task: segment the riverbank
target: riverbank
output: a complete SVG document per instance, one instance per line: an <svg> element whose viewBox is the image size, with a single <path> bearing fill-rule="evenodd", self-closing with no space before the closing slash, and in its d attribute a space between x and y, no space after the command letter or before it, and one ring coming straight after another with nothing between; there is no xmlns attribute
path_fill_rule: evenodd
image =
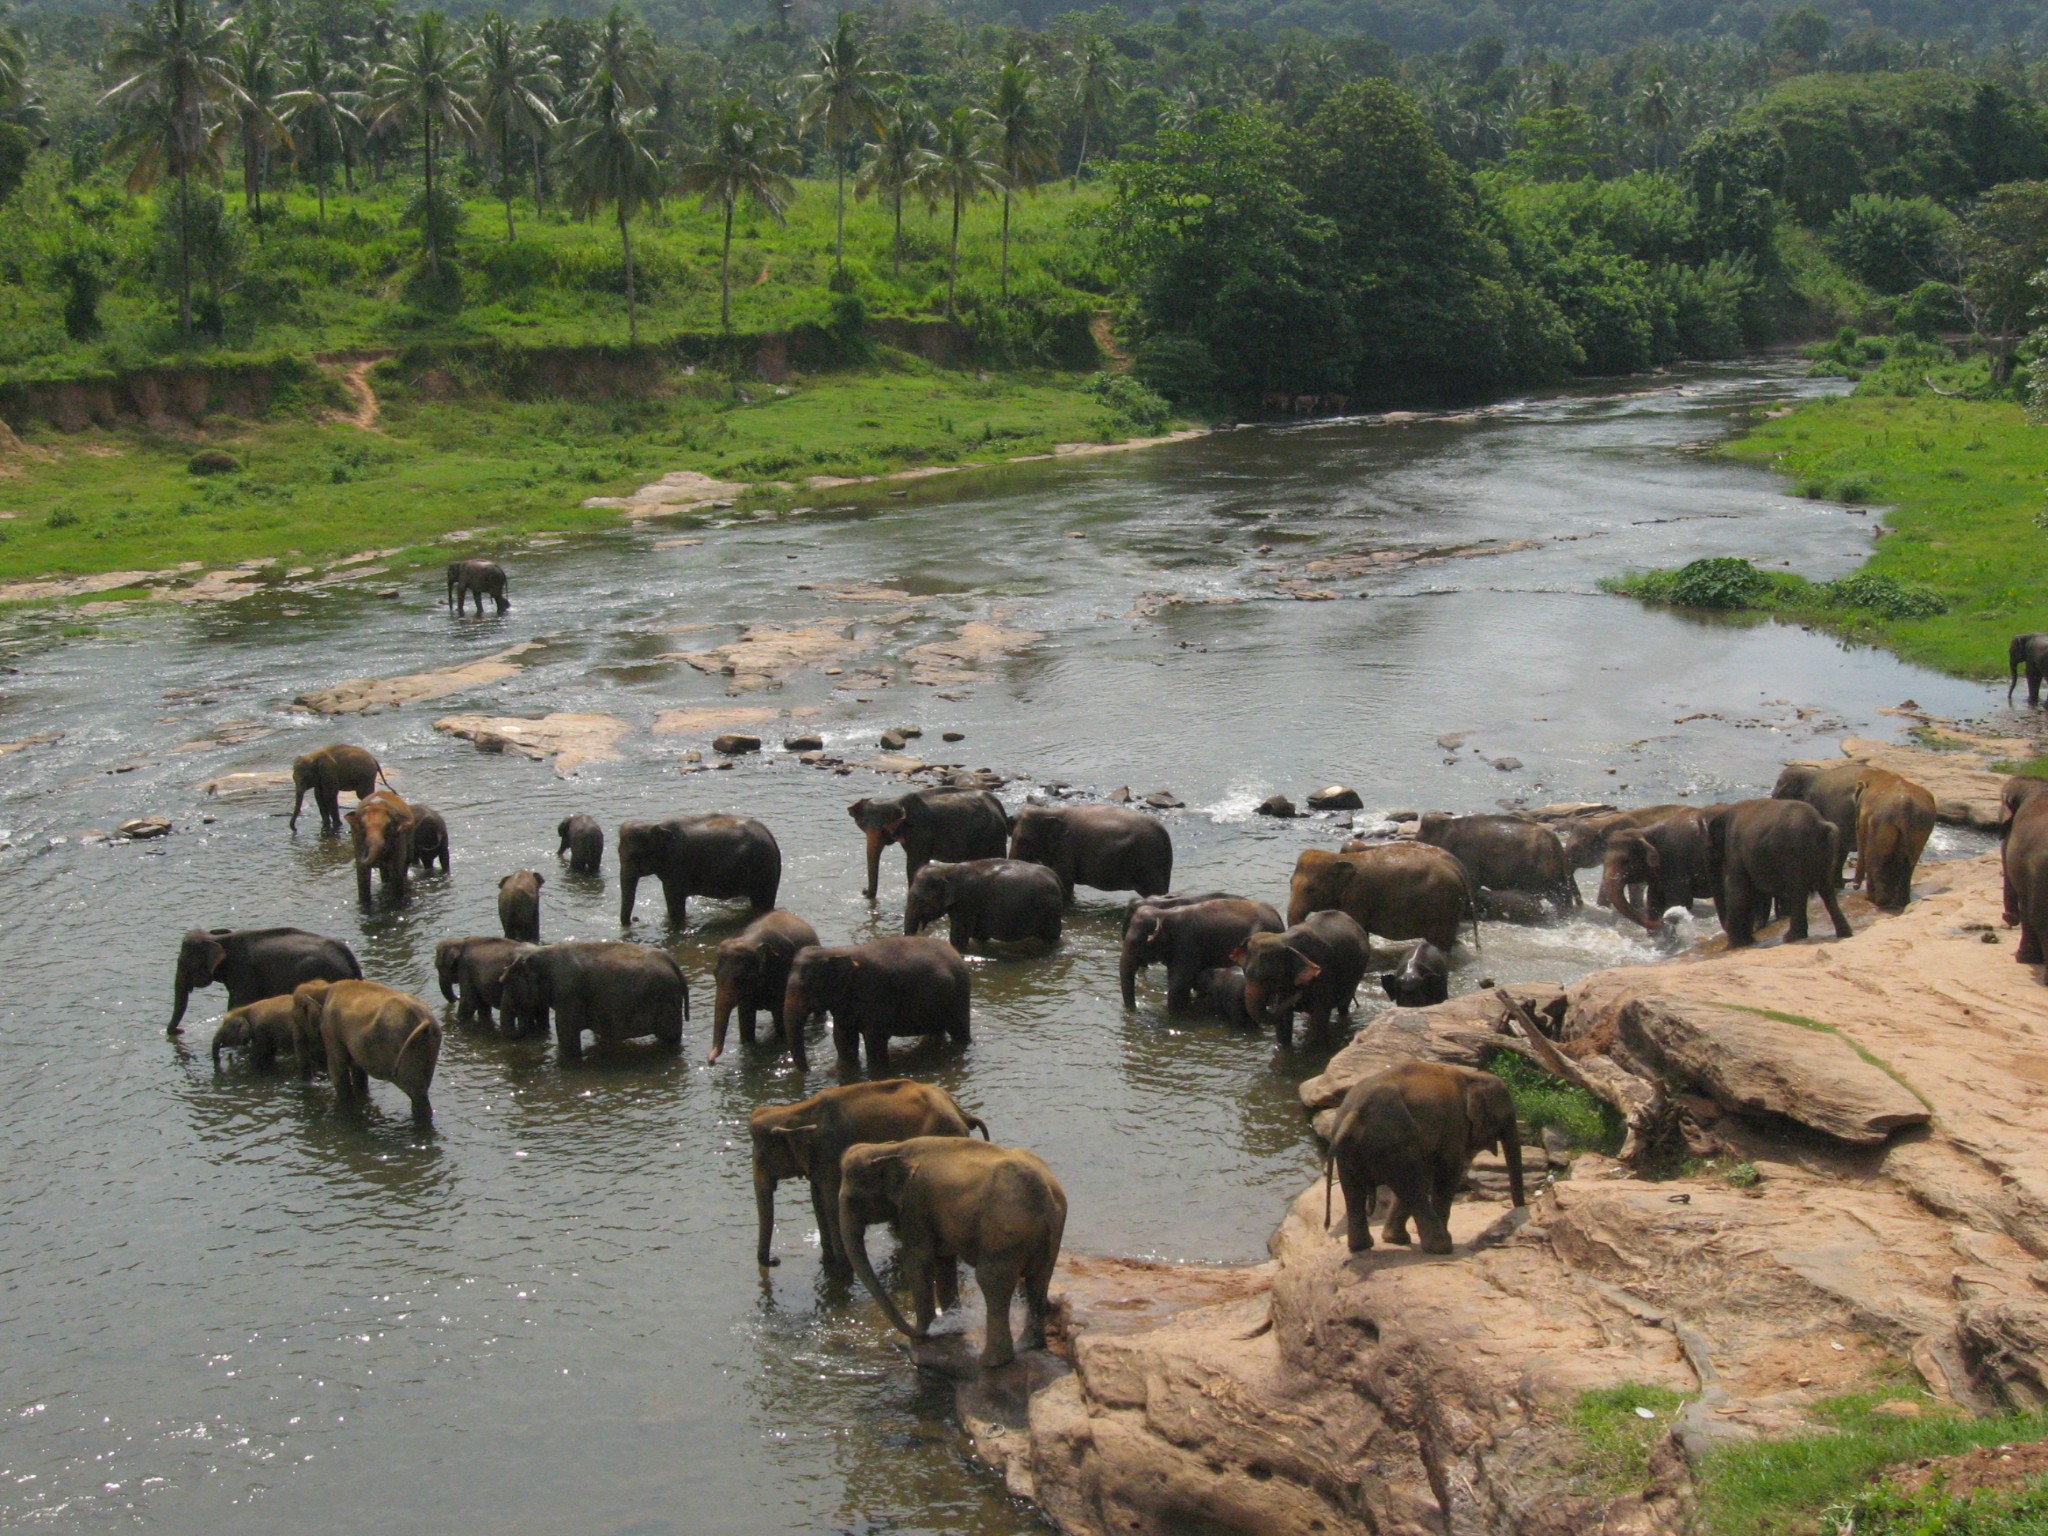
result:
<svg viewBox="0 0 2048 1536"><path fill-rule="evenodd" d="M1497 1160L1474 1165L1479 1197L1454 1209L1455 1257L1343 1249L1341 1191L1327 1232L1320 1184L1291 1202L1263 1266L1159 1277L1070 1264L1068 1357L1011 1382L966 1382L960 1405L979 1452L1068 1533L1166 1534L1200 1510L1212 1529L1269 1533L1658 1532L1688 1527L1726 1536L1799 1531L1886 1466L2048 1432L2048 989L2012 958L1995 854L1922 868L1913 905L1895 917L1848 899L1856 939L1723 952L1718 941L1673 964L1598 972L1571 986L1519 985L1514 995L1554 1024L1555 1047L1511 1024L1496 992L1384 1016L1299 1090L1306 1110L1326 1113L1360 1077L1407 1057L1485 1066L1498 1051L1546 1057L1630 1112L1620 1157L1529 1149L1558 1172L1524 1212L1509 1213Z"/></svg>
<svg viewBox="0 0 2048 1536"><path fill-rule="evenodd" d="M703 511L713 499L788 506L826 494L847 500L876 479L1147 443L1172 423L1161 407L1088 373L975 371L940 367L902 353L885 353L871 366L768 382L686 370L666 370L642 388L613 395L593 387L578 398L513 399L435 369L411 370L395 359L347 367L351 409L279 413L266 419L209 418L204 426L138 425L70 432L32 429L0 446L0 602L95 600L187 595L204 573L242 566L237 586L324 579L324 568L374 549L385 570L445 561L451 545L494 555L523 540L622 527L630 500L662 476L693 475L717 491L664 509Z"/></svg>
<svg viewBox="0 0 2048 1536"><path fill-rule="evenodd" d="M1801 496L1842 503L1851 515L1882 506L1870 557L1851 578L1822 585L1770 570L1712 592L1708 606L1753 610L1885 647L1912 661L1963 677L2002 677L2009 637L2044 623L2042 586L2032 571L2048 540L2035 520L2044 512L2043 483L2048 477L2048 429L2031 422L2017 404L1945 398L1930 394L1903 397L1859 392L1844 398L1812 402L1766 418L1723 450L1731 457L1771 466L1790 478ZM1671 588L1676 572L1635 572L1607 583L1610 590L1655 601L1680 601Z"/></svg>

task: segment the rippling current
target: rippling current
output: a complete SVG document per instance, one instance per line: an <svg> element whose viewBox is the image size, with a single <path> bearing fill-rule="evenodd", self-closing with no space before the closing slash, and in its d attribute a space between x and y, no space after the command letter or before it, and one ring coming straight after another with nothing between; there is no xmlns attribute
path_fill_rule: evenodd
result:
<svg viewBox="0 0 2048 1536"><path fill-rule="evenodd" d="M1012 805L1036 784L1175 792L1176 887L1223 887L1281 902L1296 852L1345 835L1330 819L1274 823L1249 814L1264 795L1350 782L1373 811L1764 794L1783 759L1896 727L1882 705L1982 714L1993 693L1787 627L1701 622L1597 594L1601 574L1730 552L1829 577L1859 562L1875 519L1788 496L1769 474L1698 454L1741 410L1825 389L1772 362L1515 403L1468 419L1238 431L1163 450L979 473L709 529L660 524L507 554L515 606L504 618L451 620L430 577L380 599L377 581L117 619L68 641L25 619L1 638L0 739L63 733L0 761L0 1489L0 1526L64 1531L883 1532L1015 1533L1040 1527L965 1457L945 1384L919 1379L865 1297L821 1281L806 1198L784 1186L772 1280L755 1271L745 1114L827 1084L740 1048L708 1069L708 954L744 914L694 901L688 931L664 936L648 888L634 936L670 944L696 982L684 1053L619 1046L563 1071L548 1046L451 1024L434 1092L438 1134L421 1139L388 1085L365 1115L338 1111L326 1086L213 1068L205 1052L222 993L196 993L185 1046L165 1041L176 940L188 926L291 924L346 938L372 976L432 998L435 939L494 930L497 877L541 869L546 938L616 935L616 869L579 881L555 863L555 823L733 809L769 822L785 851L781 900L838 943L893 930L904 886L896 852L870 908L848 801L899 787L866 769L838 777L771 751L723 772L679 773L711 731L654 734L661 710L725 705L724 682L662 655L726 643L750 623L856 622L867 654L732 703L807 713L755 727L773 742L801 725L857 758L887 725L922 725L921 755L1014 774ZM1293 1088L1324 1059L1160 1010L1157 972L1131 1015L1115 998L1116 897L1087 892L1050 957L973 960L976 1036L964 1054L902 1050L898 1069L944 1084L1006 1140L1043 1152L1069 1190L1068 1249L1192 1262L1253 1260L1316 1158ZM209 801L198 785L341 737L371 746L401 790L447 815L454 873L421 879L402 910L357 908L345 842L286 827L284 794ZM1453 983L1559 977L1656 955L1592 907L1555 928L1489 926ZM631 724L617 757L569 777L434 732L444 713L606 712ZM305 689L466 661L538 639L508 682L404 710L336 721L289 710ZM977 620L1045 636L944 697L898 670L904 653ZM1375 568L1310 561L1523 540L1516 551ZM161 842L103 845L82 835L149 812L177 823ZM913 598L876 605L830 594L880 585Z"/></svg>

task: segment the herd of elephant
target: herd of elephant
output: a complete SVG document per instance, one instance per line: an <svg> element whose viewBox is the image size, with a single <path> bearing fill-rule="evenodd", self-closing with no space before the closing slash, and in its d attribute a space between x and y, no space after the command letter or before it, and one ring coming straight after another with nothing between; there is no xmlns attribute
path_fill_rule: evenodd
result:
<svg viewBox="0 0 2048 1536"><path fill-rule="evenodd" d="M857 1274L901 1331L919 1338L957 1295L957 1263L971 1264L989 1305L983 1364L1011 1360L1010 1299L1024 1293L1027 1348L1041 1343L1067 1202L1058 1180L1033 1153L1000 1145L942 1089L885 1075L894 1038L970 1039L971 988L962 950L993 945L1056 946L1076 885L1134 893L1123 913L1118 983L1127 1008L1147 967L1163 966L1169 1009L1203 1003L1236 1025L1270 1029L1290 1048L1297 1014L1321 1040L1347 1021L1379 940L1417 942L1380 986L1396 1004L1422 1007L1448 998L1450 952L1481 915L1529 919L1579 906L1578 869L1601 868L1600 903L1654 934L1699 899L1711 899L1732 947L1750 943L1775 906L1799 940L1816 896L1843 939L1852 935L1837 898L1849 852L1876 906L1902 907L1935 818L1926 789L1879 768L1788 767L1769 799L1589 812L1552 823L1511 815L1423 815L1409 836L1299 854L1285 910L1229 892L1172 893L1173 839L1159 818L1119 804L1027 805L1013 815L984 789L939 786L848 807L866 842L866 896L877 897L884 850L903 848L907 886L902 935L828 946L800 915L777 907L783 856L771 830L753 817L711 813L621 824L615 836L623 926L630 927L640 881L659 880L670 925L681 926L691 896L746 901L757 915L716 950L710 1062L722 1056L733 1016L748 1047L766 1013L772 1046L807 1071L806 1026L827 1014L842 1082L796 1103L760 1107L750 1119L760 1265L770 1267L776 1185L799 1177L809 1183L827 1268ZM212 1044L264 1065L290 1058L306 1076L324 1064L338 1095L360 1101L372 1076L405 1091L423 1127L443 1032L428 1003L365 978L346 944L298 929L191 931L180 946L171 1033L178 1034L191 989L222 982L230 1008ZM514 1035L553 1030L561 1060L579 1059L584 1035L680 1044L690 1005L687 976L665 948L619 941L540 942L540 874L521 870L499 882L500 934L443 939L435 951L439 987L458 1015ZM1525 1200L1513 1104L1499 1079L1472 1069L1414 1063L1360 1082L1340 1107L1325 1169L1346 1188L1350 1248L1367 1249L1376 1190L1394 1194L1382 1237L1449 1253L1449 1205L1476 1151L1500 1147L1517 1207ZM336 744L295 762L293 823L312 792L326 830L351 829L360 895L368 901L373 871L400 896L413 863L449 862L448 828L439 816L398 796L369 752ZM2048 798L2040 781L2013 780L2007 918L2022 924L2021 958L2038 960L2048 927ZM868 1262L865 1229L881 1220L897 1233L915 1321L906 1320ZM601 870L607 838L591 816L562 821L558 854L579 875ZM923 932L944 918L947 939Z"/></svg>

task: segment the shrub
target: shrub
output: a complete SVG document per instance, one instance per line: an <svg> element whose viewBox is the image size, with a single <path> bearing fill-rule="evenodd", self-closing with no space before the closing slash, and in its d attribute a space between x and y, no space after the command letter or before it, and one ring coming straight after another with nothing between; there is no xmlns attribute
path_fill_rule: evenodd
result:
<svg viewBox="0 0 2048 1536"><path fill-rule="evenodd" d="M1571 1147L1611 1155L1621 1149L1625 1128L1618 1114L1610 1107L1582 1089L1555 1078L1514 1051L1496 1051L1487 1062L1487 1069L1503 1080L1515 1102L1518 1120L1534 1134L1551 1127L1561 1132Z"/></svg>
<svg viewBox="0 0 2048 1536"><path fill-rule="evenodd" d="M1136 378L1165 399L1184 404L1209 399L1216 387L1216 366L1208 347L1197 337L1168 331L1148 338L1136 351L1133 367Z"/></svg>
<svg viewBox="0 0 2048 1536"><path fill-rule="evenodd" d="M1088 382L1088 391L1105 405L1111 413L1136 432L1150 435L1164 431L1172 419L1172 409L1166 400L1129 374L1098 373Z"/></svg>
<svg viewBox="0 0 2048 1536"><path fill-rule="evenodd" d="M1877 292L1890 295L1907 293L1935 264L1940 250L1956 229L1955 217L1928 197L1903 198L1877 194L1857 194L1835 215L1829 230L1829 244L1846 269Z"/></svg>
<svg viewBox="0 0 2048 1536"><path fill-rule="evenodd" d="M1749 561L1734 557L1710 557L1694 561L1679 569L1672 577L1661 600L1677 606L1710 609L1738 609L1756 606L1770 589L1769 578Z"/></svg>
<svg viewBox="0 0 2048 1536"><path fill-rule="evenodd" d="M1858 573L1821 585L1815 589L1829 606L1862 609L1892 620L1937 616L1947 611L1948 602L1932 589L1884 575Z"/></svg>
<svg viewBox="0 0 2048 1536"><path fill-rule="evenodd" d="M1932 341L1943 329L1962 323L1961 311L1954 289L1948 284L1930 281L1922 283L1899 301L1894 313L1894 326L1902 334Z"/></svg>

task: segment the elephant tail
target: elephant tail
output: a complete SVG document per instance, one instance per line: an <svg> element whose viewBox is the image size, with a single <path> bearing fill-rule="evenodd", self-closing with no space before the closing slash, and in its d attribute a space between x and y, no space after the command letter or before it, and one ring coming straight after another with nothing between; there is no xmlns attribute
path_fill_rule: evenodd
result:
<svg viewBox="0 0 2048 1536"><path fill-rule="evenodd" d="M971 1130L979 1130L984 1141L992 1141L992 1137L986 1124L980 1117L963 1114L963 1118Z"/></svg>
<svg viewBox="0 0 2048 1536"><path fill-rule="evenodd" d="M395 1078L399 1067L423 1032L434 1031L438 1029L430 1017L420 1020L406 1038L394 1059L393 1070Z"/></svg>
<svg viewBox="0 0 2048 1536"><path fill-rule="evenodd" d="M1332 1190L1334 1157L1334 1145L1326 1147L1323 1164L1323 1174L1325 1186L1325 1198L1324 1231L1328 1230L1331 1224L1333 1208Z"/></svg>
<svg viewBox="0 0 2048 1536"><path fill-rule="evenodd" d="M376 781L380 783L395 796L403 798L392 784L384 772L380 761L376 771Z"/></svg>

